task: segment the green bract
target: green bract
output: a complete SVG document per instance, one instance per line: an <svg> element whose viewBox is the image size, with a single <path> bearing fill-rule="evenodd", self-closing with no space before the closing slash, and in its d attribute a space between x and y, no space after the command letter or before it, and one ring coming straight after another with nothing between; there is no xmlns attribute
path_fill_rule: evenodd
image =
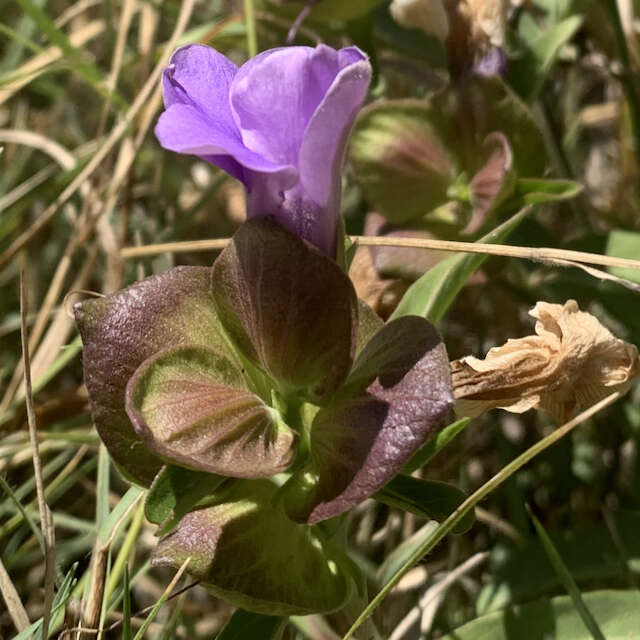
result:
<svg viewBox="0 0 640 640"><path fill-rule="evenodd" d="M358 299L348 277L335 262L269 219L259 218L244 224L210 269L181 267L148 279L113 295L80 303L74 308L84 345L85 377L96 427L119 467L135 482L151 487L146 506L147 516L170 534L160 542L155 561L179 566L187 557L193 558L190 568L211 590L250 610L283 614L333 610L349 596L352 571L313 523L339 515L377 492L398 473L423 443L447 422L453 402L447 353L434 327L422 317L406 316L385 325ZM266 477L287 473L282 489Z"/></svg>
<svg viewBox="0 0 640 640"><path fill-rule="evenodd" d="M363 110L355 125L351 146L356 177L372 207L394 224L420 224L449 223L456 232L467 224L466 233L478 230L499 205L514 194L516 177L541 177L545 168L545 149L542 136L527 107L498 76L469 78L461 85L451 85L427 100L396 100L380 101ZM435 213L440 207L447 207L441 213Z"/></svg>

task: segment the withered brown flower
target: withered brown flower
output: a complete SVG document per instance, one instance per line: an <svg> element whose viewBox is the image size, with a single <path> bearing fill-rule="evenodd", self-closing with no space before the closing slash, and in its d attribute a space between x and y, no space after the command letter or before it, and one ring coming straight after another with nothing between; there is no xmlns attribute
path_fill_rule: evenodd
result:
<svg viewBox="0 0 640 640"><path fill-rule="evenodd" d="M635 346L617 338L592 315L579 309L575 300L569 300L564 305L538 302L529 314L537 320L534 335L508 340L506 344L491 349L484 360L470 356L451 362L457 414L474 417L492 408L501 408L514 413L521 413L533 408L548 412L557 423L564 423L581 408L587 408L616 390L625 392L638 372L638 350Z"/></svg>
<svg viewBox="0 0 640 640"><path fill-rule="evenodd" d="M470 65L482 67L482 60L493 51L502 50L505 45L505 40L507 9L509 4L508 0L393 0L390 6L390 12L398 23L408 28L419 28L428 34L436 37L447 46L453 71L460 71Z"/></svg>

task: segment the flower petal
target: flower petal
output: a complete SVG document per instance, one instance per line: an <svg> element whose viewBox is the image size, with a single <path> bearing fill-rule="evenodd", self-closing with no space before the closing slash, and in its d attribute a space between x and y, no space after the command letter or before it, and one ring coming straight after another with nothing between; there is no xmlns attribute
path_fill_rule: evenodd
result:
<svg viewBox="0 0 640 640"><path fill-rule="evenodd" d="M240 137L234 122L229 102L230 85L238 70L237 66L221 53L210 47L198 44L191 44L178 49L173 55L162 79L164 104L168 108L175 104L187 104L195 107L210 120L217 123L229 133Z"/></svg>
<svg viewBox="0 0 640 640"><path fill-rule="evenodd" d="M156 136L164 148L180 153L197 155L216 164L216 156L227 154L243 167L265 173L283 172L292 176L287 182L295 182L297 173L294 167L287 165L277 165L245 147L240 139L217 122L209 120L205 114L193 105L176 103L169 107L160 117L155 129ZM242 176L244 182L245 176L243 171ZM228 165L221 168L227 169Z"/></svg>
<svg viewBox="0 0 640 640"><path fill-rule="evenodd" d="M314 224L313 237L307 239L317 246L329 248L330 255L335 244L337 223L340 212L341 180L341 173L346 143L358 110L366 95L371 78L371 66L362 53L357 52L361 58L340 71L310 120L301 145L299 159L300 182L303 190L325 213ZM351 53L344 58L354 57L355 53Z"/></svg>
<svg viewBox="0 0 640 640"><path fill-rule="evenodd" d="M315 48L305 47L285 47L264 52L250 60L242 66L233 80L230 90L230 102L235 122L247 147L276 163L297 165L300 147L309 122L342 68L351 64L354 55L352 50L342 53L323 44Z"/></svg>
<svg viewBox="0 0 640 640"><path fill-rule="evenodd" d="M264 173L283 173L278 185L281 190L287 188L297 181L297 171L292 166L273 163L245 147L233 117L229 101L230 85L238 70L235 64L214 49L203 45L188 45L176 51L163 75L163 94L166 110L160 117L155 132L162 146L169 150L180 153L197 155L228 172L233 176L243 181L249 189L250 178L244 168Z"/></svg>

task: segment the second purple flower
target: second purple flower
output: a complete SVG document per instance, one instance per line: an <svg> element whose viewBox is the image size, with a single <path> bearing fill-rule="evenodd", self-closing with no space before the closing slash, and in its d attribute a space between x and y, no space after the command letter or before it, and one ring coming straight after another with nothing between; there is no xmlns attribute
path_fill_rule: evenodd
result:
<svg viewBox="0 0 640 640"><path fill-rule="evenodd" d="M279 48L263 52L239 68L222 54L205 45L188 45L176 51L163 75L163 93L166 109L156 126L156 135L164 148L181 153L196 155L223 169L242 182L247 187L247 217L271 216L292 232L310 242L332 258L336 254L341 188L341 169L346 142L357 111L365 97L371 77L371 67L365 55L356 46L335 50L327 46Z"/></svg>

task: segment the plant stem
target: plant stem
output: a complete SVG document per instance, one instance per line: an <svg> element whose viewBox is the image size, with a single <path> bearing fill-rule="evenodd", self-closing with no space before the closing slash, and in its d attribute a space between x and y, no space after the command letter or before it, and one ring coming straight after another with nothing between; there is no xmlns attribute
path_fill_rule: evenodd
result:
<svg viewBox="0 0 640 640"><path fill-rule="evenodd" d="M629 104L632 133L635 143L635 152L637 157L640 158L640 98L636 86L625 34L622 23L618 7L617 0L606 0L605 3L612 19L612 24L616 39L618 51L623 68L623 72L620 78L619 78L625 92Z"/></svg>
<svg viewBox="0 0 640 640"><path fill-rule="evenodd" d="M244 0L244 8L247 33L247 45L249 57L254 57L258 52L256 25L255 12L253 0Z"/></svg>

